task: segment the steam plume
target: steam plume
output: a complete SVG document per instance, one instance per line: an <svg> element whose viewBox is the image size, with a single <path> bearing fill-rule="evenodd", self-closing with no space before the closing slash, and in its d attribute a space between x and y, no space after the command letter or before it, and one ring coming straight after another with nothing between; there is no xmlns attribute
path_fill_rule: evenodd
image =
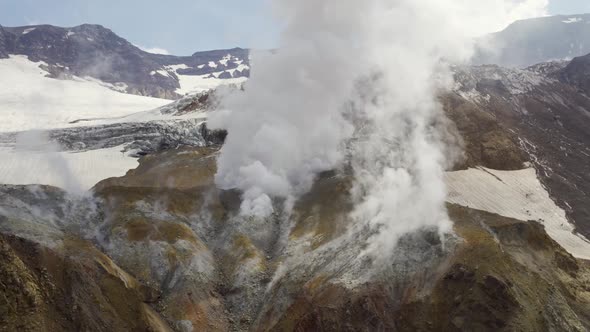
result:
<svg viewBox="0 0 590 332"><path fill-rule="evenodd" d="M55 142L51 141L47 132L37 130L23 131L17 135L15 150L38 154L43 156L43 160L47 163L48 169L61 183L61 187L72 194L83 194L84 190L78 179L72 171L68 163L59 152L61 147Z"/></svg>
<svg viewBox="0 0 590 332"><path fill-rule="evenodd" d="M272 212L271 196L289 198L305 192L311 187L315 175L319 172L335 168L342 163L344 155L343 143L353 132L352 126L345 121L341 112L343 104L352 93L354 81L361 71L363 51L354 44L363 37L358 28L364 23L353 1L329 0L319 1L306 0L302 1L278 1L276 9L287 25L278 54L258 54L254 60L260 64L259 70L253 73L245 93L232 96L225 101L225 107L231 111L213 115L210 120L210 126L226 128L230 132L218 163L219 169L216 180L221 188L240 188L244 193L242 212L265 217Z"/></svg>
<svg viewBox="0 0 590 332"><path fill-rule="evenodd" d="M352 216L356 223L377 230L368 252L390 251L400 235L426 227L438 227L443 231L450 226L444 206L446 192L443 180L443 171L450 161L442 152L441 131L435 126L441 110L436 98L438 93L452 84L448 64L466 61L472 54L474 37L503 28L514 19L544 14L547 0L512 1L508 0L473 1L469 0L307 0L293 1L275 1L276 11L286 26L278 54L255 56L255 67L244 93L227 98L225 105L227 111L215 113L210 120L210 126L228 129L229 135L218 162L217 184L224 189L235 188L243 190L242 214L265 216L273 212L272 197L292 199L308 190L318 172L336 168L344 164L347 145L355 178L353 196L357 204Z"/></svg>

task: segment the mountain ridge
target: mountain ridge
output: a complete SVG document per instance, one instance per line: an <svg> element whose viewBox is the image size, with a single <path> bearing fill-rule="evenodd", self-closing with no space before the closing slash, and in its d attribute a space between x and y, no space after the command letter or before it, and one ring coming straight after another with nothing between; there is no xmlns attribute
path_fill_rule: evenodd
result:
<svg viewBox="0 0 590 332"><path fill-rule="evenodd" d="M576 14L574 15L560 15L520 20L511 24L503 30L478 39L477 51L472 63L476 65L491 64L496 64L506 67L524 67L555 60L569 59L590 53L590 14Z"/></svg>
<svg viewBox="0 0 590 332"><path fill-rule="evenodd" d="M49 25L41 25L0 28L0 58L6 58L10 55L25 55L34 62L43 61L53 78L67 78L73 76L83 77L88 76L112 84L124 85L125 92L135 94L170 99L178 99L182 94L183 83L195 78L215 80L239 79L249 77L249 50L240 48L197 52L189 56L181 56L153 54L142 50L102 25L92 24L84 24L74 27L66 28Z"/></svg>

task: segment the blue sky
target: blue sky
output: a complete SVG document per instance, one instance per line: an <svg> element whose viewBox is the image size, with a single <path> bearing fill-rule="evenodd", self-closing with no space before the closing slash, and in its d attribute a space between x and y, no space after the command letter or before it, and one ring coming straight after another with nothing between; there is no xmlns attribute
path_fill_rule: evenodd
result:
<svg viewBox="0 0 590 332"><path fill-rule="evenodd" d="M73 26L85 23L101 24L133 43L148 48L159 47L179 55L187 55L199 50L227 48L239 46L246 47L268 48L274 46L277 36L276 26L266 11L268 7L267 0L0 0L0 25L9 26L16 26L36 24L51 24L61 26Z"/></svg>
<svg viewBox="0 0 590 332"><path fill-rule="evenodd" d="M549 9L550 14L571 14L590 13L590 0L550 0Z"/></svg>
<svg viewBox="0 0 590 332"><path fill-rule="evenodd" d="M85 23L95 23L104 25L131 42L146 48L162 48L178 55L187 55L199 50L230 48L236 46L262 48L275 47L278 34L277 23L272 21L268 12L268 0L0 0L0 24L6 26L15 26L35 24L50 24L62 26L73 26ZM590 12L590 0L550 0L550 14L569 14Z"/></svg>

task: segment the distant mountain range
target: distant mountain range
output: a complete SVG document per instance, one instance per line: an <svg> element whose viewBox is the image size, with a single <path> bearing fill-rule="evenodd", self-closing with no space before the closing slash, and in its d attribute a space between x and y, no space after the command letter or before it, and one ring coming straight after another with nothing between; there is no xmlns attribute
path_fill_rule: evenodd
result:
<svg viewBox="0 0 590 332"><path fill-rule="evenodd" d="M502 31L487 36L479 40L479 48L477 54L473 60L474 64L495 64L507 67L525 67L543 62L559 60L570 60L575 57L590 53L590 14L544 17L517 21Z"/></svg>
<svg viewBox="0 0 590 332"><path fill-rule="evenodd" d="M0 59L15 55L25 55L32 61L46 63L42 68L50 73L50 77L56 78L89 77L113 85L118 91L139 95L170 99L177 99L188 93L201 92L222 84L241 83L250 75L249 50L238 48L233 49L198 52L190 56L181 56L154 54L144 51L101 25L85 24L70 28L43 25L16 27L0 27ZM478 48L472 64L495 64L506 67L525 67L544 62L570 59L590 53L590 14L546 17L517 21L502 31L486 36L478 41Z"/></svg>
<svg viewBox="0 0 590 332"><path fill-rule="evenodd" d="M221 80L247 78L250 71L248 50L238 48L194 53L190 56L180 56L153 54L140 49L103 26L85 24L71 28L65 28L48 25L43 25L20 27L0 27L0 58L6 58L10 55L27 55L31 61L42 61L46 63L46 69L55 78L67 78L71 76L90 77L118 86L121 91L134 94L171 99L176 99L187 92L198 92L206 89L201 87L217 84L198 84L205 80Z"/></svg>

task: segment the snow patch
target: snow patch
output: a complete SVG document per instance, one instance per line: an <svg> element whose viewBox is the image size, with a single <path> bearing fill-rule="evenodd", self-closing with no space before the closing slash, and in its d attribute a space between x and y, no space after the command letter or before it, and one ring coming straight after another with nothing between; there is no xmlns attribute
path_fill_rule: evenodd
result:
<svg viewBox="0 0 590 332"><path fill-rule="evenodd" d="M228 62L231 60L232 56L229 54L226 55L218 62L224 66L227 66Z"/></svg>
<svg viewBox="0 0 590 332"><path fill-rule="evenodd" d="M80 126L69 122L82 118L104 118L122 116L156 108L168 104L170 100L125 94L113 90L121 91L127 87L120 85L113 85L95 80L76 78L72 80L59 80L45 77L49 73L39 68L42 62L34 63L25 56L11 56L7 59L0 60L0 106L0 116L2 120L0 124L0 132L20 131L34 129L48 129Z"/></svg>
<svg viewBox="0 0 590 332"><path fill-rule="evenodd" d="M222 79L216 78L223 72L217 72L213 74L214 78L209 78L210 74L202 75L184 75L176 74L179 80L180 88L176 89L176 93L183 95L188 94L197 93L214 89L220 86L224 85L241 84L247 81L246 77L233 78L229 79Z"/></svg>
<svg viewBox="0 0 590 332"><path fill-rule="evenodd" d="M153 54L166 55L170 55L170 52L167 50L163 48L157 47L145 47L137 45L134 45L139 48L145 52Z"/></svg>
<svg viewBox="0 0 590 332"><path fill-rule="evenodd" d="M62 158L68 166L70 174L86 191L91 188L98 182L107 178L123 176L130 169L138 167L138 161L122 152L123 146L106 149L94 150L82 152L52 152L24 151L6 147L0 147L0 183L5 184L21 185L34 184L49 185L64 188L67 180L63 178L63 170L58 170L48 162L49 158L54 157Z"/></svg>
<svg viewBox="0 0 590 332"><path fill-rule="evenodd" d="M98 79L89 76L85 76L81 81L78 77L73 77L73 81L91 82L115 91L123 93L126 93L128 86L127 84L123 82L111 83L104 82Z"/></svg>
<svg viewBox="0 0 590 332"><path fill-rule="evenodd" d="M165 66L166 69L171 70L175 72L179 69L188 69L192 68L190 67L185 64L178 64L176 65L171 65Z"/></svg>
<svg viewBox="0 0 590 332"><path fill-rule="evenodd" d="M25 35L35 30L37 28L29 28L25 29L22 33L22 35Z"/></svg>
<svg viewBox="0 0 590 332"><path fill-rule="evenodd" d="M170 77L170 78L172 77L168 71L164 70L157 70L156 72L162 76L166 77Z"/></svg>
<svg viewBox="0 0 590 332"><path fill-rule="evenodd" d="M242 71L250 69L249 66L245 65L238 65L238 67L236 68L227 70L227 72L228 72L233 75L235 71L242 72Z"/></svg>
<svg viewBox="0 0 590 332"><path fill-rule="evenodd" d="M570 18L569 18L563 21L562 22L566 24L578 23L583 21L582 18L576 17L572 17Z"/></svg>
<svg viewBox="0 0 590 332"><path fill-rule="evenodd" d="M534 66L526 69L512 69L500 67L493 65L482 65L484 66L460 67L454 67L455 81L454 91L467 99L475 102L489 100L489 96L481 94L478 87L478 83L485 81L495 81L499 82L509 91L512 96L521 95L533 91L539 86L546 84L555 83L554 79L548 78L544 75L543 71L551 70L551 67ZM557 62L550 65L555 68L560 64Z"/></svg>
<svg viewBox="0 0 590 332"><path fill-rule="evenodd" d="M590 260L590 241L584 237L574 233L575 229L573 225L568 222L565 211L556 205L550 197L547 191L538 179L535 169L531 168L517 171L498 171L479 167L481 168L446 173L445 178L448 188L448 202L497 214L502 216L525 221L536 221L543 224L549 236L575 257Z"/></svg>
<svg viewBox="0 0 590 332"><path fill-rule="evenodd" d="M195 119L200 120L197 124L198 126L207 120L207 113L199 111L186 113L178 116L175 111L178 104L185 102L182 98L180 100L164 106L154 109L119 117L103 118L81 118L76 120L77 126L90 126L94 127L98 126L109 125L120 123L137 123L159 121L178 121Z"/></svg>

